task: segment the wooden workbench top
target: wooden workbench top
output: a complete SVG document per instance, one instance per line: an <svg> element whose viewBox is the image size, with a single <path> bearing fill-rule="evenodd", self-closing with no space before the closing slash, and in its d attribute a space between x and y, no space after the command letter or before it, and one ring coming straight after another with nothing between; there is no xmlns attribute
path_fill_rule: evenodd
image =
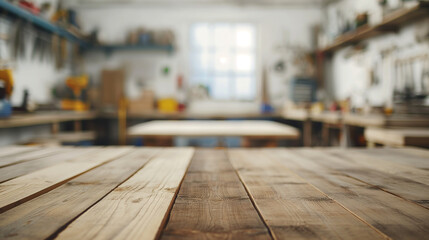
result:
<svg viewBox="0 0 429 240"><path fill-rule="evenodd" d="M271 121L257 120L235 120L231 121L225 120L157 120L135 125L129 128L128 132L128 136L157 136L155 137L164 136L207 137L222 137L226 136L249 137L266 137L290 139L295 139L299 137L299 132L296 128L283 124Z"/></svg>
<svg viewBox="0 0 429 240"><path fill-rule="evenodd" d="M48 112L43 112L20 114L14 114L10 117L6 118L0 118L0 128L8 128L15 127L30 126L44 124L48 124L69 121L94 119L98 115L94 112L89 111L87 112L65 111L46 111Z"/></svg>
<svg viewBox="0 0 429 240"><path fill-rule="evenodd" d="M72 148L8 147L0 150L0 239L229 239L426 239L429 233L429 151L409 148L401 149L355 149L345 150L333 148L321 149L220 149L112 147L102 148Z"/></svg>
<svg viewBox="0 0 429 240"><path fill-rule="evenodd" d="M389 116L382 114L363 114L351 113L347 113L343 115L343 120L345 124L357 126L368 127L429 127L429 117L424 115L398 114L393 114Z"/></svg>

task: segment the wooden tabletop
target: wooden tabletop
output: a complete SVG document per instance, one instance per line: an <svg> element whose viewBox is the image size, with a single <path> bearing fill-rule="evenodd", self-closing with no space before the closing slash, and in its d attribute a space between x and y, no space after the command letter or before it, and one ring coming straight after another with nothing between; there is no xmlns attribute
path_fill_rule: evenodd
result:
<svg viewBox="0 0 429 240"><path fill-rule="evenodd" d="M128 133L129 136L176 136L199 137L235 136L254 137L272 137L295 139L299 137L299 132L297 129L287 125L271 121L253 120L236 120L232 121L216 120L199 121L193 120L184 120L180 121L170 120L161 120L157 121L152 121L136 125L129 128Z"/></svg>
<svg viewBox="0 0 429 240"><path fill-rule="evenodd" d="M72 148L8 147L0 149L0 239L205 239L426 239L429 233L429 151L409 148L399 149L355 149L345 150L333 148L321 149L218 149L110 147Z"/></svg>

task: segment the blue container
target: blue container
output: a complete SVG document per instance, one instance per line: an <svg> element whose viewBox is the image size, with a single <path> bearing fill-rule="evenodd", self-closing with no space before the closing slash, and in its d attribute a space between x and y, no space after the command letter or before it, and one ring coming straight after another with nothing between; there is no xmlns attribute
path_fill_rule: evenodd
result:
<svg viewBox="0 0 429 240"><path fill-rule="evenodd" d="M12 113L12 107L9 101L4 99L2 100L0 100L0 117L9 117Z"/></svg>

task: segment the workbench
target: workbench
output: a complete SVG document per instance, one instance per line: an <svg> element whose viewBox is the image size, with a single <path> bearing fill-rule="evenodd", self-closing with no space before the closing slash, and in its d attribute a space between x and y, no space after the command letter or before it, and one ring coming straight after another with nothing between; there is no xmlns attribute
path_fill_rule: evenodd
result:
<svg viewBox="0 0 429 240"><path fill-rule="evenodd" d="M14 114L8 118L0 118L0 128L7 128L18 127L39 125L46 124L57 124L63 122L72 121L91 120L96 118L97 114L94 112L87 111L89 112L64 111L49 111L47 112L28 113L22 114Z"/></svg>
<svg viewBox="0 0 429 240"><path fill-rule="evenodd" d="M0 150L0 239L184 239L407 239L426 239L429 233L429 151L409 148L399 149L354 149L344 150L335 148L315 149L220 149L112 147L102 148L66 148L8 147Z"/></svg>
<svg viewBox="0 0 429 240"><path fill-rule="evenodd" d="M25 144L39 144L46 145L66 143L71 143L69 142L78 143L84 141L92 141L96 139L96 131L82 131L82 121L90 121L90 125L94 126L93 122L91 122L97 118L97 113L90 111L81 112L71 111L41 111L34 113L18 113L6 118L0 118L0 130L10 128L27 127L41 125L48 125L51 129L51 135L35 136L18 143ZM72 122L74 130L72 131L61 132L61 124L66 122Z"/></svg>
<svg viewBox="0 0 429 240"><path fill-rule="evenodd" d="M298 130L290 126L272 121L254 120L234 120L230 121L224 120L161 120L157 121L151 121L133 126L128 129L128 137L160 138L187 137L241 137L245 139L244 141L248 142L252 140L267 140L273 142L271 145L275 145L275 141L283 139L298 139L300 135Z"/></svg>
<svg viewBox="0 0 429 240"><path fill-rule="evenodd" d="M327 111L319 113L312 113L308 110L302 109L296 109L294 110L284 111L282 115L285 119L296 121L301 121L303 124L303 138L304 146L312 146L313 144L311 140L313 137L313 122L318 122L322 123L322 141L326 147L329 142L329 129L339 129L341 135L341 145L347 147L352 145L350 138L350 127L367 128L375 128L373 127L382 128L429 128L429 117L424 115L396 114L389 115L379 114L368 114L352 113L330 112Z"/></svg>
<svg viewBox="0 0 429 240"><path fill-rule="evenodd" d="M381 144L387 146L394 146L398 147L405 146L429 147L429 128L379 128L371 127L365 129L364 134L367 141L369 147L373 147L377 144Z"/></svg>

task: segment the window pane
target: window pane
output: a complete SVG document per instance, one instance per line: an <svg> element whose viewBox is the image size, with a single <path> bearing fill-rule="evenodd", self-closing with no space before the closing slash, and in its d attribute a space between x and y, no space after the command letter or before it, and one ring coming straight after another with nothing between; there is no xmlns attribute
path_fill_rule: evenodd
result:
<svg viewBox="0 0 429 240"><path fill-rule="evenodd" d="M253 48L255 43L254 42L254 31L253 27L248 25L241 24L236 27L236 46L239 48Z"/></svg>
<svg viewBox="0 0 429 240"><path fill-rule="evenodd" d="M236 59L235 67L236 71L241 72L254 72L254 57L250 54L237 54Z"/></svg>
<svg viewBox="0 0 429 240"><path fill-rule="evenodd" d="M217 77L213 79L213 80L210 91L212 96L217 99L230 99L230 82L228 78L224 77Z"/></svg>
<svg viewBox="0 0 429 240"><path fill-rule="evenodd" d="M206 51L204 52L193 54L192 58L191 67L192 74L200 75L205 73L209 71L210 69L210 54L206 53L208 52Z"/></svg>
<svg viewBox="0 0 429 240"><path fill-rule="evenodd" d="M234 43L233 41L234 33L232 26L228 24L216 24L214 27L214 43L217 49L230 50Z"/></svg>
<svg viewBox="0 0 429 240"><path fill-rule="evenodd" d="M234 64L232 60L232 56L230 52L226 51L218 51L215 56L214 63L214 70L217 72L223 72L223 73L231 71L233 68Z"/></svg>
<svg viewBox="0 0 429 240"><path fill-rule="evenodd" d="M211 40L209 24L205 24L203 23L201 24L197 24L193 25L193 34L191 35L193 46L199 48L209 48L207 47L211 46Z"/></svg>
<svg viewBox="0 0 429 240"><path fill-rule="evenodd" d="M235 94L238 99L250 99L252 98L254 93L253 86L253 79L250 77L240 77L235 79Z"/></svg>

